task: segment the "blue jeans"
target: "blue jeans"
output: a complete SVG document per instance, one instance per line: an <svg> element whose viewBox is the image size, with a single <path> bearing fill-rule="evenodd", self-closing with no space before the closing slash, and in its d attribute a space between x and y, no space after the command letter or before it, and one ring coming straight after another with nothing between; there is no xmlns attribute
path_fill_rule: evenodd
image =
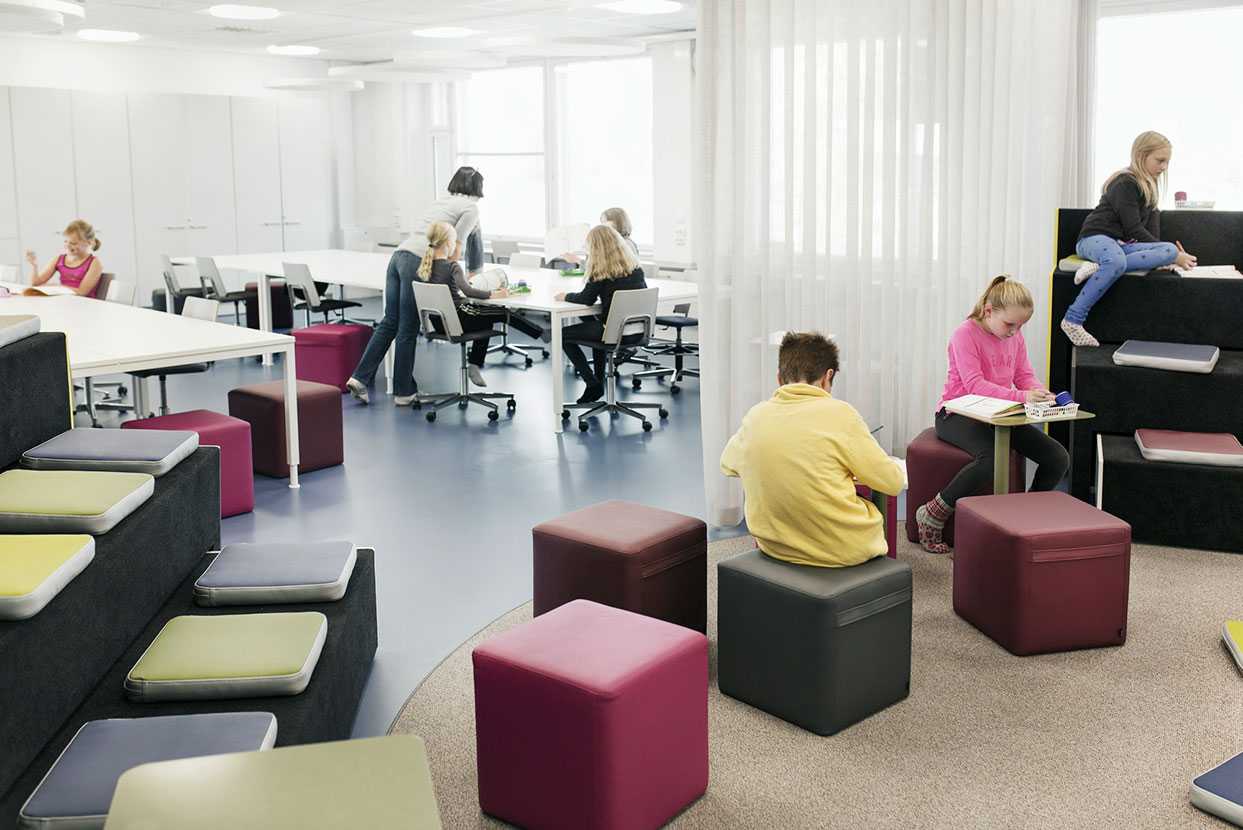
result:
<svg viewBox="0 0 1243 830"><path fill-rule="evenodd" d="M482 269L484 262L484 246L480 229L476 227L468 236L465 247L466 269L468 275Z"/></svg>
<svg viewBox="0 0 1243 830"><path fill-rule="evenodd" d="M1173 263L1178 255L1177 246L1168 242L1149 242L1121 243L1105 235L1092 235L1079 240L1076 246L1076 252L1080 257L1098 263L1100 269L1087 280L1076 299L1066 312L1065 319L1074 324L1083 325L1091 309L1126 271L1153 269Z"/></svg>
<svg viewBox="0 0 1243 830"><path fill-rule="evenodd" d="M417 340L420 330L419 316L412 286L421 262L421 257L408 251L398 250L391 257L387 272L384 315L371 337L362 357L352 376L368 386L373 384L378 369L390 345L396 340L394 361L393 393L397 396L409 396L417 393L417 384L413 376Z"/></svg>

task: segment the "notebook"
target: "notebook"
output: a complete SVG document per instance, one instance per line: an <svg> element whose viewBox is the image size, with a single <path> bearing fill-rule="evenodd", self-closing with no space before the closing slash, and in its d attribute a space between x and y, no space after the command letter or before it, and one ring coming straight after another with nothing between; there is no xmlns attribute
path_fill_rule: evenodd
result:
<svg viewBox="0 0 1243 830"><path fill-rule="evenodd" d="M1177 273L1184 277L1197 278L1226 278L1243 279L1243 275L1234 265L1214 265L1212 266L1197 266L1190 269L1173 268Z"/></svg>
<svg viewBox="0 0 1243 830"><path fill-rule="evenodd" d="M965 395L946 402L943 406L947 411L980 420L993 420L1018 415L1023 415L1025 411L1023 403L1011 400L1001 399L979 395Z"/></svg>

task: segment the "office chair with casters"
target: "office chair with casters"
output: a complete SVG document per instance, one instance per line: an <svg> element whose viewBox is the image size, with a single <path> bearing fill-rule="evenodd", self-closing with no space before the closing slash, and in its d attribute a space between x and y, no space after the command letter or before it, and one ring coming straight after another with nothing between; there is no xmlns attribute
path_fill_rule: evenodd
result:
<svg viewBox="0 0 1243 830"><path fill-rule="evenodd" d="M507 412L512 414L516 408L515 396L505 393L472 393L468 387L468 345L475 341L495 336L501 332L493 330L465 332L448 286L414 281L413 287L422 327L434 339L458 344L461 352L459 392L418 396L416 406L431 405L432 409L424 414L427 422L434 422L440 409L455 403L463 410L471 403L487 407L489 421L497 421L499 417L498 407L493 400L505 400ZM439 332L433 322L440 322Z"/></svg>
<svg viewBox="0 0 1243 830"><path fill-rule="evenodd" d="M85 378L82 387L75 386L75 391L81 389L84 394L84 403L75 406L75 412L86 412L91 422L92 427L99 427L97 411L102 410L124 412L134 409L128 398L129 391L122 382L95 382L93 378ZM136 291L136 284L117 280L114 273L102 273L96 288L95 297L99 300L133 306Z"/></svg>
<svg viewBox="0 0 1243 830"><path fill-rule="evenodd" d="M167 392L167 376L172 375L194 374L206 372L213 366L212 362L189 364L136 371L130 374L136 379L155 377L159 379L160 395L159 415L170 415ZM188 296L185 300L181 316L216 323L219 310L219 300ZM136 413L141 417L154 417L154 413Z"/></svg>
<svg viewBox="0 0 1243 830"><path fill-rule="evenodd" d="M657 409L660 419L667 418L669 413L660 403L624 403L617 400L615 366L623 352L643 347L649 342L653 329L659 294L659 288L639 289L615 291L601 340L590 340L573 337L565 338L564 342L578 344L584 348L603 351L606 359L604 383L605 387L605 399L596 403L566 403L561 413L562 420L568 420L573 409L587 410L578 416L579 430L585 432L589 429L587 418L600 412L621 413L640 419L644 432L652 430L652 424L639 409Z"/></svg>
<svg viewBox="0 0 1243 830"><path fill-rule="evenodd" d="M682 303L674 306L674 314L657 316L655 325L675 329L675 341L663 341L644 350L654 356L665 356L672 355L674 359L674 368L665 366L635 373L632 377L632 387L636 390L640 389L642 379L646 377L662 378L672 375L671 394L677 394L681 391L678 384L684 376L699 377L699 369L683 367L684 357L699 357L698 343L687 343L683 341L683 328L697 327L698 323L697 318L689 317L690 303Z"/></svg>
<svg viewBox="0 0 1243 830"><path fill-rule="evenodd" d="M306 317L306 324L311 326L311 315L323 313L325 323L330 323L329 314L335 311L338 315L340 323L345 321L344 310L350 308L360 308L362 303L322 296L318 287L312 276L309 266L301 263L282 263L290 300L293 310L304 310Z"/></svg>
<svg viewBox="0 0 1243 830"><path fill-rule="evenodd" d="M519 252L519 246L517 242L501 240L494 240L491 244L492 251L491 251L494 261L499 264L511 263L511 257L515 254Z"/></svg>
<svg viewBox="0 0 1243 830"><path fill-rule="evenodd" d="M204 297L204 290L202 286L190 288L183 287L177 277L175 269L170 256L164 253L161 257L162 263L162 275L166 290L166 305L165 310L171 313L181 313L183 303L185 298L191 296Z"/></svg>
<svg viewBox="0 0 1243 830"><path fill-rule="evenodd" d="M203 297L216 300L221 303L232 303L234 307L234 319L236 325L242 325L241 305L249 298L257 297L257 291L239 290L229 292L213 259L209 257L197 257L195 260L203 290Z"/></svg>

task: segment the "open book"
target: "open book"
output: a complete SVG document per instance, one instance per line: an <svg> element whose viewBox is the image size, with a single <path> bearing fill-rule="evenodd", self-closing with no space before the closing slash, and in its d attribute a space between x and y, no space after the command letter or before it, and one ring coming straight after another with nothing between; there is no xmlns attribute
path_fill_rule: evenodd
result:
<svg viewBox="0 0 1243 830"><path fill-rule="evenodd" d="M37 287L28 286L20 293L24 296L55 296L72 295L76 293L75 289L65 286L45 284Z"/></svg>
<svg viewBox="0 0 1243 830"><path fill-rule="evenodd" d="M980 420L990 420L1025 414L1025 410L1022 402L979 395L966 395L946 402L943 406L947 411Z"/></svg>
<svg viewBox="0 0 1243 830"><path fill-rule="evenodd" d="M1184 277L1199 278L1228 278L1243 279L1243 274L1232 265L1205 265L1187 269L1174 268L1177 273Z"/></svg>

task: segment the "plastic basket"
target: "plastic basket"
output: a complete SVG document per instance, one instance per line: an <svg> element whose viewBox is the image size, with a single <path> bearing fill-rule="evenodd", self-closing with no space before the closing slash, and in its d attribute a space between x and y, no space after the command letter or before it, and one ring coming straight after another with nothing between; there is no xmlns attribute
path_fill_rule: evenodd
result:
<svg viewBox="0 0 1243 830"><path fill-rule="evenodd" d="M1079 404L1075 402L1062 406L1029 402L1024 404L1025 415L1030 419L1039 420L1055 420L1073 418L1078 414Z"/></svg>

